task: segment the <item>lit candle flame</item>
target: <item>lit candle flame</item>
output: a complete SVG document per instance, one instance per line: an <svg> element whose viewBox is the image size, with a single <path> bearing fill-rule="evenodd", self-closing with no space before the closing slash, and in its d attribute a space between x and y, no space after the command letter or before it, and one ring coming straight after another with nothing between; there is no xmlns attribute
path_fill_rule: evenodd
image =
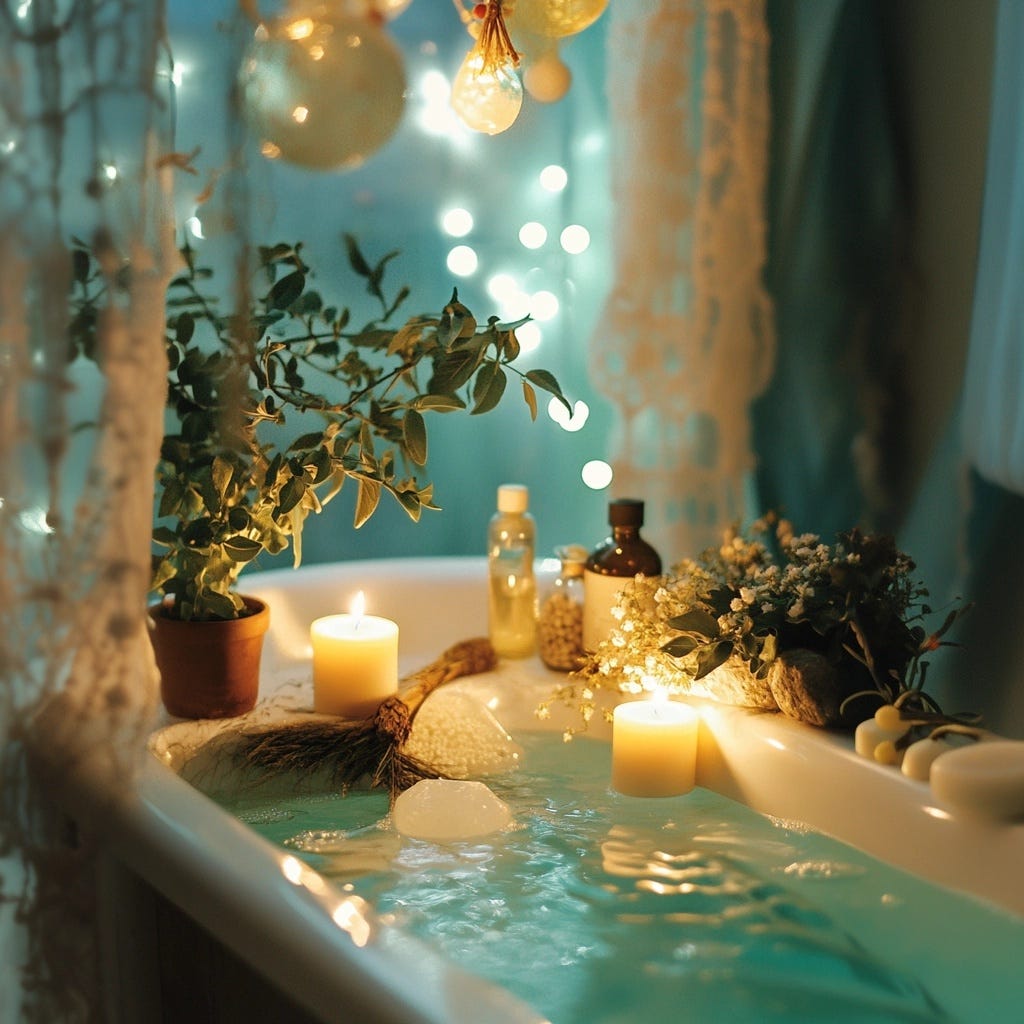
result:
<svg viewBox="0 0 1024 1024"><path fill-rule="evenodd" d="M364 593L361 589L355 596L350 607L350 614L355 618L354 628L358 629L365 612L366 603Z"/></svg>

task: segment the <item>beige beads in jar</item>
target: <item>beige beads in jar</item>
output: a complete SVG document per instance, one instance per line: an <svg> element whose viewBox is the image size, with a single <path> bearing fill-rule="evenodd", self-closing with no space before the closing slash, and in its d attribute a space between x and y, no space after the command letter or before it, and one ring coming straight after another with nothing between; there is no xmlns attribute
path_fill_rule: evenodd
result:
<svg viewBox="0 0 1024 1024"><path fill-rule="evenodd" d="M583 573L587 550L579 545L569 545L555 550L561 564L560 573L545 591L540 604L538 620L538 646L541 659L550 668L562 671L570 671L580 666L583 654L582 634L583 628Z"/></svg>

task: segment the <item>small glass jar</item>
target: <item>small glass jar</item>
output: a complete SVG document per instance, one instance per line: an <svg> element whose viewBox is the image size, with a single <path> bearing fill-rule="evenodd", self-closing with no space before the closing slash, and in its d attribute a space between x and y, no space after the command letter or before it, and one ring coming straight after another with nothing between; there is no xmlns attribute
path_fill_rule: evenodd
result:
<svg viewBox="0 0 1024 1024"><path fill-rule="evenodd" d="M583 655L583 573L588 552L582 545L570 545L554 549L561 563L560 573L546 588L540 604L538 619L538 646L541 660L550 668L560 671L571 671L581 666Z"/></svg>

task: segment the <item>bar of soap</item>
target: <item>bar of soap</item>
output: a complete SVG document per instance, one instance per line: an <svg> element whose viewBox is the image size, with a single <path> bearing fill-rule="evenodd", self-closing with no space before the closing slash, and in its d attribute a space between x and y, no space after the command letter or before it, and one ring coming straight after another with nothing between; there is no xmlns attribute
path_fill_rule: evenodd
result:
<svg viewBox="0 0 1024 1024"><path fill-rule="evenodd" d="M512 818L508 805L501 800L483 783L472 781L429 779L420 781L397 797L392 812L392 823L397 831L408 837L440 843L476 839L498 831L511 824Z"/></svg>
<svg viewBox="0 0 1024 1024"><path fill-rule="evenodd" d="M1024 818L1024 741L1002 740L986 740L945 753L931 765L930 788L937 799L954 810L992 820L1011 821Z"/></svg>

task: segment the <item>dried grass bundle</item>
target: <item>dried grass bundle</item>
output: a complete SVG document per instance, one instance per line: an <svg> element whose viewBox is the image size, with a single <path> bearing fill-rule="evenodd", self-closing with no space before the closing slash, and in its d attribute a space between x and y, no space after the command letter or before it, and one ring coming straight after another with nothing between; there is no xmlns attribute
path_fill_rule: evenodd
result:
<svg viewBox="0 0 1024 1024"><path fill-rule="evenodd" d="M373 788L387 788L391 800L420 780L446 777L440 770L403 752L416 715L427 696L440 686L457 678L490 671L498 661L488 639L475 638L455 644L430 664L404 680L410 684L401 696L390 697L381 704L373 718L362 720L310 719L244 731L236 749L239 760L246 766L266 771L299 773L326 772L332 784L344 790L367 776Z"/></svg>

